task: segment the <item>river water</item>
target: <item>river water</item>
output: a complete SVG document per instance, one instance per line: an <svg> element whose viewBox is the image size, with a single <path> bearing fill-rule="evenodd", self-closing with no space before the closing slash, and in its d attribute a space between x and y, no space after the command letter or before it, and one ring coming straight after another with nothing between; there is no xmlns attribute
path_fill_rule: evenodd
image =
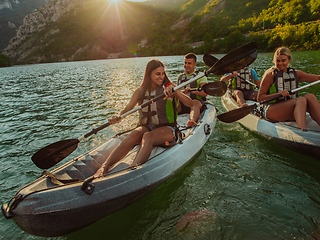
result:
<svg viewBox="0 0 320 240"><path fill-rule="evenodd" d="M218 121L213 134L200 153L181 171L174 177L134 204L84 229L69 235L50 239L131 239L296 239L319 239L320 211L320 165L319 161L283 148L243 128L238 123L226 124ZM143 76L146 64L152 58L131 58L78 62L42 64L10 67L0 69L0 162L0 204L7 203L21 187L36 179L43 172L32 163L31 157L37 150L51 143L64 139L80 137L106 122L109 116L123 108L129 100L131 95L140 83ZM129 116L120 123L109 127L80 143L78 149L66 159L62 163L100 144L118 132L133 127L137 121L137 114ZM185 214L204 209L217 213L217 219L181 236L177 235L175 225ZM312 52L293 52L293 67L311 73L320 74L320 51ZM6 220L1 214L0 219L0 239L45 239L25 233L16 226L13 220ZM168 75L173 81L183 69L183 56L168 56L157 58L165 63ZM273 53L260 53L252 66L261 78L264 71L272 65ZM209 97L221 114L224 110L219 97ZM315 93L320 100L320 84L304 90ZM199 54L198 70L206 69ZM210 81L219 80L220 76L209 76ZM215 55L218 59L224 55Z"/></svg>

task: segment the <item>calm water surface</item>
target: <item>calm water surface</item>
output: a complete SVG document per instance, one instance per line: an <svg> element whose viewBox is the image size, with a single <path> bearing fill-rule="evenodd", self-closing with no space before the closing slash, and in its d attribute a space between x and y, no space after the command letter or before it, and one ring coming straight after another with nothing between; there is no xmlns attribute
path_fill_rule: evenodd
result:
<svg viewBox="0 0 320 240"><path fill-rule="evenodd" d="M45 238L62 240L73 239L228 239L314 239L319 238L320 212L320 164L317 160L287 150L241 127L238 123L225 124L218 121L213 133L201 152L181 171L173 178L134 204L84 229L69 235L55 238ZM105 60L81 62L45 64L22 66L0 69L0 162L0 204L7 203L21 187L36 179L43 172L31 162L31 156L39 149L51 143L64 139L77 138L106 122L109 116L123 108L129 100L133 92L140 84L147 63L150 58L134 58L130 59ZM183 215L202 209L206 209L217 213L217 222L206 225L189 235L177 236L175 224ZM96 135L81 142L77 150L62 163L100 144L118 132L133 127L137 121L137 115L133 114L119 123L101 131ZM320 74L320 51L294 53L293 67L311 73ZM1 214L0 219L0 239L45 239L27 234L18 228L12 220L6 220ZM169 77L174 81L183 68L183 56L158 57L165 63ZM261 78L264 71L272 65L272 53L261 53L252 66ZM220 113L224 112L220 98L209 98L216 106ZM314 93L320 100L320 84L305 90ZM202 58L199 54L198 68L202 70L206 69L201 63ZM210 76L209 81L219 80L220 76ZM219 58L224 55L214 55Z"/></svg>

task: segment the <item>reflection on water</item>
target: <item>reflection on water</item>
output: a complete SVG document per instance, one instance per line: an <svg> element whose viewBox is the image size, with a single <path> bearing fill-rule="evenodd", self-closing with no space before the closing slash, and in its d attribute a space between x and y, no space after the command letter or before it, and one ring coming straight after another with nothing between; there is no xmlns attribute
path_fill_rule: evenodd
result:
<svg viewBox="0 0 320 240"><path fill-rule="evenodd" d="M133 205L98 222L90 227L69 235L54 239L104 239L108 237L112 239L181 239L176 233L175 224L183 215L204 209L217 213L217 221L201 229L201 237L197 233L182 239L311 239L317 234L320 218L320 188L319 161L287 150L243 128L237 123L225 124L218 121L213 134L201 152L181 171L173 178ZM92 128L104 124L111 115L118 112L128 103L133 92L140 84L144 74L145 67L150 58L134 58L80 62L30 65L0 69L0 122L1 126L0 149L1 166L0 171L0 203L7 203L17 190L38 177L43 172L33 164L30 158L39 149L51 143L64 139L77 138L91 131ZM78 148L66 161L98 145L119 131L133 128L137 122L137 114L132 114L118 124L112 125L80 143ZM293 52L294 67L311 73L320 74L319 52ZM4 239L42 239L23 232L13 222L0 216L0 236ZM171 80L175 81L179 73L183 71L183 56L158 57L166 66L167 73ZM252 66L261 78L265 70L272 66L273 53L261 53ZM219 98L210 97L220 113L224 111ZM304 91L315 93L320 100L320 84ZM198 68L201 72L206 69L199 54ZM219 80L220 76L209 76L210 81ZM218 59L224 55L215 55Z"/></svg>

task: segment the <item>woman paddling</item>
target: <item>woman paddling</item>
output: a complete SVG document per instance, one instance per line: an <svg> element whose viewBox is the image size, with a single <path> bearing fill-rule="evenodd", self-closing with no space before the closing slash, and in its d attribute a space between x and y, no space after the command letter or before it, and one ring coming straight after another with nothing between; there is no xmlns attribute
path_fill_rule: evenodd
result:
<svg viewBox="0 0 320 240"><path fill-rule="evenodd" d="M141 86L135 91L126 107L122 110L121 110L119 115L115 115L109 119L109 122L116 123L119 116L134 108L136 104L141 104L163 93L164 93L166 97L155 102L150 105L145 107L140 110L139 123L138 127L134 130L117 146L95 174L94 177L99 177L108 172L109 168L119 161L124 158L127 154L135 145L140 144L140 148L132 164L133 165L138 165L146 162L151 153L153 146L173 141L175 137L176 119L177 115L176 106L176 98L187 106L192 107L193 103L192 99L179 90L172 92L174 85L169 79L164 69L164 65L161 61L153 59L148 62Z"/></svg>
<svg viewBox="0 0 320 240"><path fill-rule="evenodd" d="M291 120L289 121L295 120L299 129L307 132L306 121L306 112L308 111L313 120L317 122L320 126L320 104L315 95L313 94L307 94L299 98L297 93L292 95L289 94L289 90L292 90L298 87L298 81L309 82L313 82L320 79L319 75L310 74L288 67L288 65L291 59L291 53L289 49L285 47L279 47L274 54L274 66L268 69L264 74L258 95L258 101L266 100L276 96L280 93L283 97L270 104L265 104L263 108L262 117L281 122Z"/></svg>

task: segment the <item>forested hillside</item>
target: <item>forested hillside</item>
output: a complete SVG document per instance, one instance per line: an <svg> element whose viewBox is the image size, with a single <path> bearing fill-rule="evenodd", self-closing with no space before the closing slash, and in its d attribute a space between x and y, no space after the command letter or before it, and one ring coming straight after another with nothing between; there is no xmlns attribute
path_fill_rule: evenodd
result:
<svg viewBox="0 0 320 240"><path fill-rule="evenodd" d="M286 45L295 50L320 50L320 40L319 36L320 26L320 0L254 0L152 0L141 3L136 3L123 1L116 4L106 0L78 0L68 13L64 14L55 22L47 22L41 30L16 39L3 53L13 58L15 63L67 61L105 58L115 55L119 57L166 55L184 54L189 51L197 53L211 52L218 53L224 53L238 46L250 41L257 41L260 51L273 51L277 46ZM45 5L37 14L45 15L47 10Z"/></svg>
<svg viewBox="0 0 320 240"><path fill-rule="evenodd" d="M214 1L209 5L200 13L195 15L192 20L181 32L186 31L190 28L189 34L191 41L202 41L206 42L201 51L227 51L249 40L257 41L261 50L271 51L281 45L286 45L295 50L315 50L320 49L320 40L319 36L320 24L320 0L267 0L247 1L228 0L224 1ZM219 4L224 5L217 12ZM249 38L244 37L243 34L249 35ZM212 39L218 39L214 43Z"/></svg>

